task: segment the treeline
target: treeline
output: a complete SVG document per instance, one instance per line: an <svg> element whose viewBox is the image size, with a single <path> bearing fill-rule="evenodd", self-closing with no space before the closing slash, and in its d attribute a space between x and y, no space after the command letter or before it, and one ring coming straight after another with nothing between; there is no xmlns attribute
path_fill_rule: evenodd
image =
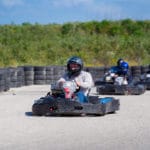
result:
<svg viewBox="0 0 150 150"><path fill-rule="evenodd" d="M13 24L9 25L0 25L0 67L11 66L34 65L65 65L67 60L69 56L75 55L80 56L84 61L86 66L104 66L115 65L118 58L123 58L131 64L129 65L143 65L150 64L150 20L141 21L137 21L126 19L127 20L114 21L110 21L104 20L100 22L96 21L84 22L75 22L62 24L49 24L45 25L25 23L21 25L17 25Z"/></svg>

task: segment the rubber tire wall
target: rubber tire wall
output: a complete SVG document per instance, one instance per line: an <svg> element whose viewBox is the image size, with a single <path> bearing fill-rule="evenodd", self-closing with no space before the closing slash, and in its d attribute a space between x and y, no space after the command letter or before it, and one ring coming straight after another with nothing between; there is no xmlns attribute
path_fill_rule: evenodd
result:
<svg viewBox="0 0 150 150"><path fill-rule="evenodd" d="M35 85L42 84L40 85L47 84L49 85L57 81L61 76L63 74L66 72L66 67L64 66L17 66L19 67L14 67L0 68L0 92L9 90L11 88L25 86L32 85L37 84ZM94 80L101 78L110 68L111 66L109 67L84 67L84 71L85 70L91 73ZM150 65L146 65L148 66L132 66L130 67L131 73L132 74L134 78L138 77L142 74L146 73L149 69L150 71Z"/></svg>

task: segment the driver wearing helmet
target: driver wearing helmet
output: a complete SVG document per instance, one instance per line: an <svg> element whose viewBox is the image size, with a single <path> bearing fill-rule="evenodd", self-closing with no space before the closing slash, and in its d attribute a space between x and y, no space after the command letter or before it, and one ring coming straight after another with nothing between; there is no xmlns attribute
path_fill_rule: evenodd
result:
<svg viewBox="0 0 150 150"><path fill-rule="evenodd" d="M124 76L128 74L129 67L127 62L122 62L120 66L121 70L121 72Z"/></svg>
<svg viewBox="0 0 150 150"><path fill-rule="evenodd" d="M87 96L89 92L89 91L94 84L92 76L89 72L83 71L83 62L81 58L74 56L70 58L69 58L67 62L67 71L57 82L57 84L60 88L64 82L67 81L71 81L75 82L76 86L77 86L76 93L75 93L78 98L80 102L87 102Z"/></svg>
<svg viewBox="0 0 150 150"><path fill-rule="evenodd" d="M119 59L117 62L118 72L116 73L118 76L122 76L126 79L127 79L128 82L131 82L131 75L129 70L129 66L127 62L126 63L123 59Z"/></svg>
<svg viewBox="0 0 150 150"><path fill-rule="evenodd" d="M120 75L125 76L128 74L129 67L128 63L123 60L124 59L120 59L117 61L118 73L119 77Z"/></svg>
<svg viewBox="0 0 150 150"><path fill-rule="evenodd" d="M117 66L120 67L122 62L123 62L125 61L121 58L117 60Z"/></svg>

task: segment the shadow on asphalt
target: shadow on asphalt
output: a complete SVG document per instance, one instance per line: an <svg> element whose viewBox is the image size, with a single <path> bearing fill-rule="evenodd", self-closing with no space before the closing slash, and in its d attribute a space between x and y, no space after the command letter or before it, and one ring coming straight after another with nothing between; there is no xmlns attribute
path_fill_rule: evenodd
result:
<svg viewBox="0 0 150 150"><path fill-rule="evenodd" d="M30 117L33 116L32 112L25 112L25 115Z"/></svg>

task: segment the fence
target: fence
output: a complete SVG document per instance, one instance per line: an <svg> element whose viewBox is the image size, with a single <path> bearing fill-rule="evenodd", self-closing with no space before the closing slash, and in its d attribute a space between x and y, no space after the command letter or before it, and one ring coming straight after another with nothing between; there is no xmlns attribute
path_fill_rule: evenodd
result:
<svg viewBox="0 0 150 150"><path fill-rule="evenodd" d="M24 86L33 85L38 85L51 84L57 81L60 77L66 70L66 67L64 66L17 66L19 67L14 67L0 68L0 92L9 90L11 88ZM101 77L108 71L110 67L86 67L83 69L91 73L94 80L96 80ZM139 75L146 73L149 69L150 71L150 65L146 65L148 66L132 66L131 65L130 70L133 76L141 76Z"/></svg>

